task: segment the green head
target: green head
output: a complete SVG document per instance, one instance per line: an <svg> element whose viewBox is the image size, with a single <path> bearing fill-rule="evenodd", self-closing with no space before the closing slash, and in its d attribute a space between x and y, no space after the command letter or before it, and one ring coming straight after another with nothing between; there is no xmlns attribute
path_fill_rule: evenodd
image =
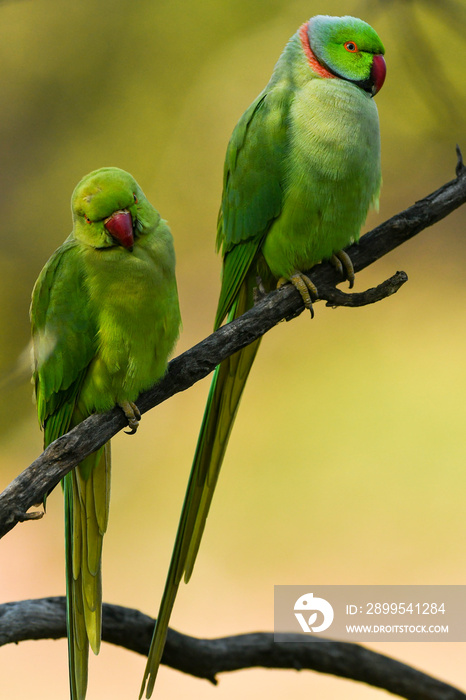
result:
<svg viewBox="0 0 466 700"><path fill-rule="evenodd" d="M385 77L386 69L383 57L385 51L383 45L374 29L364 21L350 16L335 17L319 15L310 19L307 25L306 35L311 51L315 56L320 65L331 73L331 77L337 77L353 83L360 87L373 96L379 91L383 84Z"/></svg>
<svg viewBox="0 0 466 700"><path fill-rule="evenodd" d="M136 238L143 235L157 224L160 216L148 201L138 184L130 174L118 168L108 167L94 171L84 177L78 184L73 193L71 202L75 237L84 243L96 248L107 248L117 246L122 246L131 252Z"/></svg>

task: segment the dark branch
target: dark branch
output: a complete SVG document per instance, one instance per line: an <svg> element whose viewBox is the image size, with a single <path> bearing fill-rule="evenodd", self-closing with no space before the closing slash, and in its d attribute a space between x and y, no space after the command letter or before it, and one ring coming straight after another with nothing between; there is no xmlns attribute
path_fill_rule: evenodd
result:
<svg viewBox="0 0 466 700"><path fill-rule="evenodd" d="M170 362L166 375L157 385L140 396L137 402L142 414L177 393L185 390L211 372L219 362L264 334L281 320L299 315L304 309L301 297L290 284L263 297L252 309ZM126 425L122 411L116 408L109 412L91 416L52 444L0 494L0 538L25 518L29 508L42 501L44 496L83 458L101 446ZM457 167L457 177L401 213L393 217L362 237L359 244L347 248L356 272L368 266L424 229L445 217L466 201L466 169L459 157ZM313 267L312 279L323 296L340 281L337 273L327 262ZM331 305L343 303L339 300L340 291L334 290L332 299L327 295ZM355 301L359 295L347 295Z"/></svg>
<svg viewBox="0 0 466 700"><path fill-rule="evenodd" d="M393 659L369 650L357 644L327 640L310 643L308 636L297 634L280 635L281 641L275 642L273 633L251 633L215 639L197 639L169 629L163 657L163 664L180 671L216 683L216 674L254 667L278 669L311 670L365 683L410 700L466 700L466 693ZM66 637L65 598L57 597L0 604L0 646L25 640L56 639ZM147 656L155 621L136 610L108 604L103 605L103 640Z"/></svg>
<svg viewBox="0 0 466 700"><path fill-rule="evenodd" d="M361 293L345 293L333 287L323 287L319 289L319 299L327 301L326 306L335 307L340 306L357 307L375 303L397 292L400 288L408 279L406 272L397 272L392 277L380 284L375 288L371 288Z"/></svg>

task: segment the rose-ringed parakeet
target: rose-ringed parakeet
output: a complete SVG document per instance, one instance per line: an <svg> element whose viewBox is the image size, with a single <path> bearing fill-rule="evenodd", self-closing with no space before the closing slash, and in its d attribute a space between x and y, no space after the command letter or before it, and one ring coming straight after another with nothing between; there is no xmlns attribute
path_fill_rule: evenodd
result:
<svg viewBox="0 0 466 700"><path fill-rule="evenodd" d="M321 260L330 259L345 268L351 284L353 275L351 262L341 249L358 239L369 208L377 203L381 183L379 126L377 110L373 98L381 87L385 77L384 47L375 31L366 22L350 17L317 16L304 23L288 43L275 68L270 82L242 116L234 130L226 154L222 202L218 222L217 247L223 254L223 277L215 324L216 330L227 316L229 322L253 306L253 290L259 275L266 289L291 281L301 294L305 305L312 309L311 298L316 292L312 283L303 273ZM215 370L196 450L169 571L142 686L150 697L161 658L169 619L179 584L183 576L187 582L191 575L228 440L245 383L259 345L259 339L220 364Z"/></svg>
<svg viewBox="0 0 466 700"><path fill-rule="evenodd" d="M175 275L175 258L171 233L167 224L149 202L131 174L117 168L103 168L89 174L79 182L72 196L73 231L44 267L34 287L31 309L34 356L34 379L39 421L44 430L44 446L48 445L92 413L106 411L117 405L121 406L134 433L140 417L135 401L140 392L154 384L165 372L169 355L179 334L180 316ZM110 442L85 459L63 479L65 506L65 535L68 639L71 699L82 700L86 693L89 644L96 655L100 648L102 595L101 580L102 539L107 527L110 489Z"/></svg>

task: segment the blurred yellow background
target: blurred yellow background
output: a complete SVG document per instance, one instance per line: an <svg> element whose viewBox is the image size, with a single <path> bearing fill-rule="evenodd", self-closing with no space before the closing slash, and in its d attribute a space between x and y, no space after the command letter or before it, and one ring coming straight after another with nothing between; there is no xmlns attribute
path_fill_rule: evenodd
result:
<svg viewBox="0 0 466 700"><path fill-rule="evenodd" d="M351 1L205 0L123 0L64 3L52 0L0 3L0 205L1 365L6 373L29 341L28 308L32 286L45 261L71 230L69 199L77 180L95 168L113 164L130 171L173 229L177 253L177 272L184 327L176 354L204 338L211 330L219 288L220 261L213 252L225 149L236 120L264 86L285 43L303 21L318 13L358 15L375 26L386 46L387 80L377 100L381 121L384 183L379 214L370 214L368 228L390 217L454 176L456 142L466 150L464 84L464 2ZM314 322L307 314L270 332L263 342L238 415L192 582L182 586L172 619L173 627L201 638L273 629L273 584L466 584L465 541L466 312L465 307L465 209L421 234L357 277L357 292L374 285L398 269L406 270L410 280L397 295L370 308L330 310L318 303ZM110 525L104 547L104 599L156 615L209 383L207 379L147 414L135 439L120 434L113 442L114 473ZM58 487L49 499L46 518L16 527L0 544L0 602L64 594L62 496ZM250 670L222 676L218 688L163 667L158 680L158 697L204 699L307 697L376 700L382 691L308 672ZM0 649L0 697L63 700L68 694L66 641L30 642ZM0 460L2 489L42 451L30 384L4 387L1 405L2 445ZM137 698L145 659L105 644L98 659L91 658L88 700ZM460 686L466 686L464 644L376 644L372 647Z"/></svg>

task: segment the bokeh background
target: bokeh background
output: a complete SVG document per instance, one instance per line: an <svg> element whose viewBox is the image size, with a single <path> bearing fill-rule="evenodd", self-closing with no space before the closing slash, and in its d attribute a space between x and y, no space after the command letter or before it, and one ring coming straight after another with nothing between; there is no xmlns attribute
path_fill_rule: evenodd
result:
<svg viewBox="0 0 466 700"><path fill-rule="evenodd" d="M464 0L431 1L243 0L82 0L70 4L52 0L0 2L0 202L1 368L8 374L29 341L28 308L32 286L45 261L71 230L69 199L76 182L89 170L112 164L130 171L172 227L177 250L179 291L184 325L177 354L210 333L219 289L220 260L215 255L214 242L225 149L235 122L266 83L285 43L303 21L317 13L358 15L375 26L386 45L387 81L377 100L381 120L384 184L379 213L369 215L367 229L398 212L454 176L456 142L466 149L464 84L466 9ZM273 584L466 584L465 529L466 318L464 212L463 208L357 276L357 292L377 283L398 269L407 270L409 281L398 294L370 308L329 310L319 303L312 323L307 315L274 329L265 337L244 396L192 581L181 589L171 623L181 631L203 637L273 629ZM208 378L147 414L136 438L115 437L111 521L104 548L104 599L156 615L208 388ZM18 526L0 544L0 601L64 594L62 494L55 489L43 520ZM159 697L204 699L308 697L377 700L384 692L309 672L250 670L222 676L218 688L163 667L158 680ZM0 650L0 694L2 698L62 700L68 695L66 641L25 643ZM2 386L0 477L2 488L42 451L29 382L13 382ZM145 659L105 644L98 659L91 658L88 700L137 698ZM464 644L398 643L372 646L455 684L466 686Z"/></svg>

